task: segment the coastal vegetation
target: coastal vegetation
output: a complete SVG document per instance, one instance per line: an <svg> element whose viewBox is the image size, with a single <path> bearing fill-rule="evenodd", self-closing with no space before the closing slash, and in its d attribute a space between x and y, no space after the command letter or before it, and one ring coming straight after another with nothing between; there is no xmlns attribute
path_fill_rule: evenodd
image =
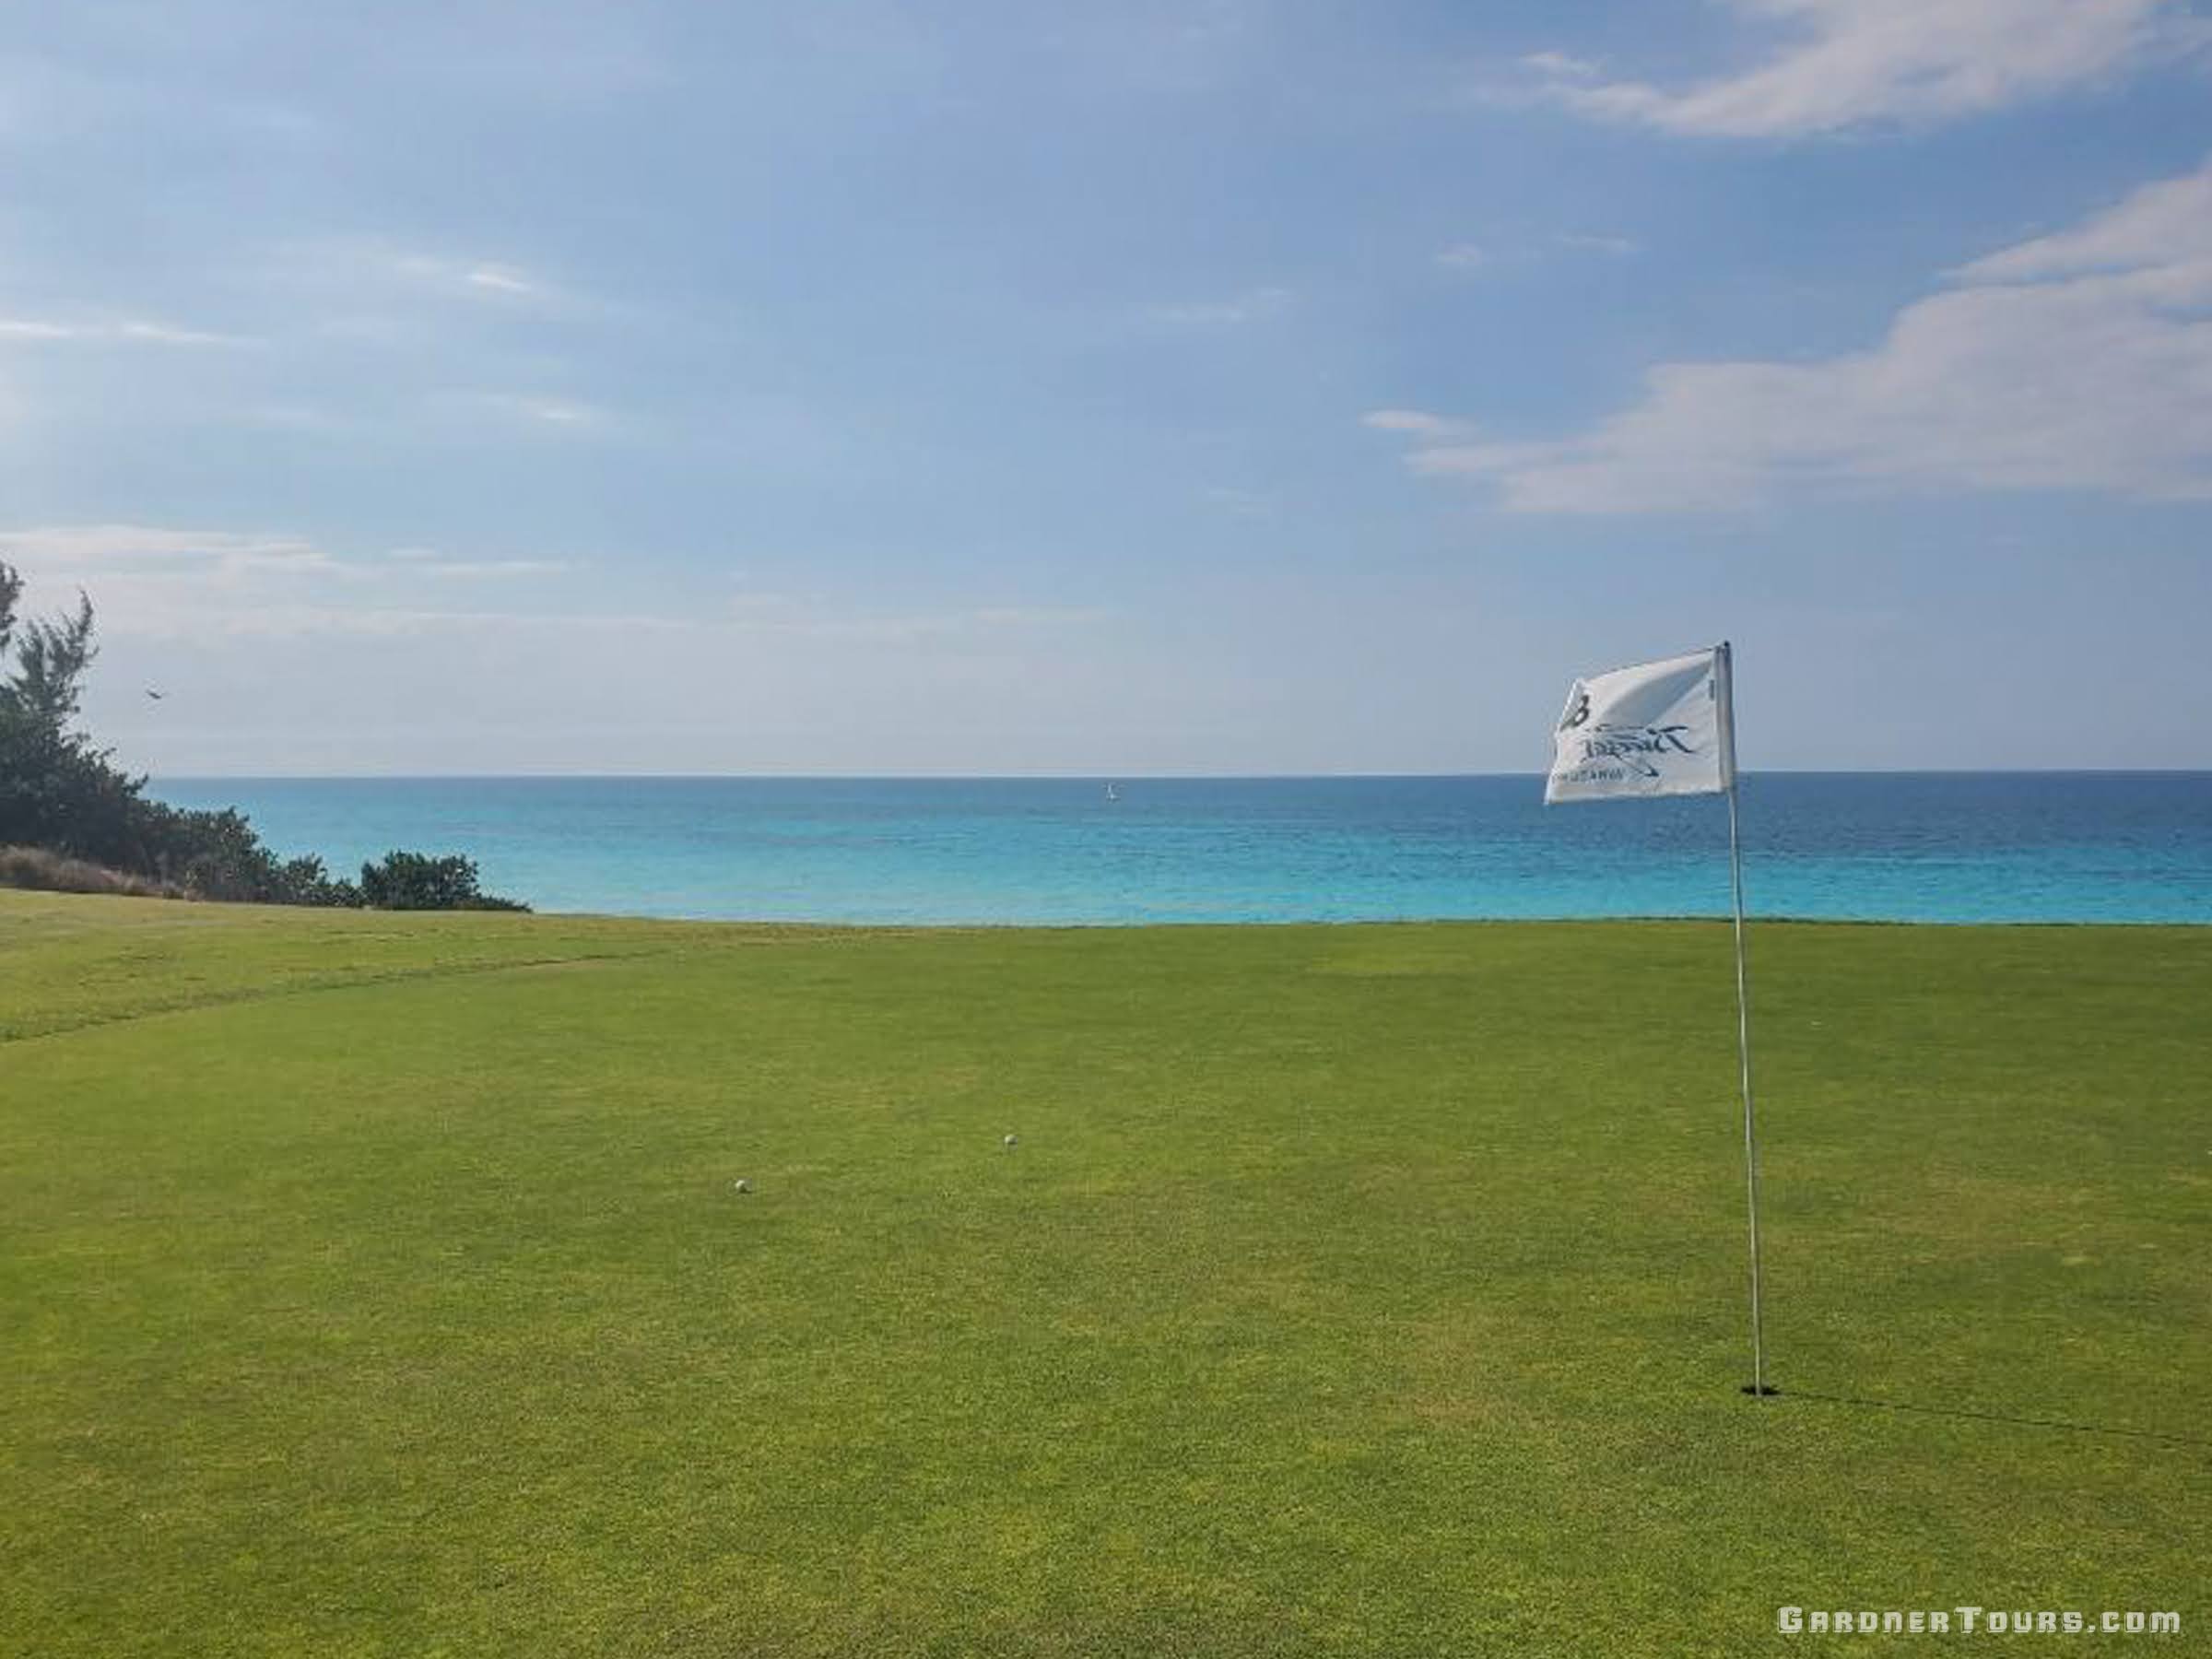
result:
<svg viewBox="0 0 2212 1659"><path fill-rule="evenodd" d="M358 882L333 876L316 855L282 858L265 845L246 818L236 810L183 810L147 795L147 777L127 772L78 725L84 679L97 654L94 608L82 593L74 611L51 618L19 615L23 583L19 571L0 559L0 885L333 907L519 909L517 902L481 893L474 863L459 855L438 857L396 851L379 863L364 865Z"/></svg>
<svg viewBox="0 0 2212 1659"><path fill-rule="evenodd" d="M2206 1077L2212 1076L2212 929L1757 926L1769 1352L1780 1398L1747 1400L1743 1182L1727 931L1698 923L865 931L274 909L0 893L0 1329L1 1653L1080 1654L1766 1653L1783 1607L2180 1610L2197 1628L2212 1382Z"/></svg>

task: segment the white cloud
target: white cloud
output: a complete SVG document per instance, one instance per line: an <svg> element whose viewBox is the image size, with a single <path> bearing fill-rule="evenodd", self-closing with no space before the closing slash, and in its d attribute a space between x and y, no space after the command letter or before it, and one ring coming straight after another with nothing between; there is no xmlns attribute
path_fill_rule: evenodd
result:
<svg viewBox="0 0 2212 1659"><path fill-rule="evenodd" d="M2039 238L1975 261L1957 274L1964 279L1994 282L2017 281L2172 265L2212 259L2212 162L2197 173L2144 187L2117 206L2074 229Z"/></svg>
<svg viewBox="0 0 2212 1659"><path fill-rule="evenodd" d="M379 234L343 234L283 244L271 254L265 274L279 283L303 290L324 302L354 306L443 300L488 307L525 308L534 313L574 314L594 309L576 294L540 273L504 260L418 246Z"/></svg>
<svg viewBox="0 0 2212 1659"><path fill-rule="evenodd" d="M1585 115L1690 135L1789 137L1836 132L1874 124L1930 122L1980 113L2111 78L2154 58L2202 44L2205 27L2186 17L2179 0L1721 0L1747 20L1780 28L1788 38L1755 66L1675 90L1635 80L1598 80L1589 65L1551 53L1522 60L1538 77L1538 95Z"/></svg>
<svg viewBox="0 0 2212 1659"><path fill-rule="evenodd" d="M1815 362L1739 361L1664 364L1649 371L1643 400L1577 436L1549 442L1477 442L1444 418L1386 410L1364 418L1368 426L1413 437L1415 471L1493 481L1508 508L1525 512L1596 512L1736 508L1797 488L2079 489L2138 499L2212 499L2212 165L2187 179L2150 185L2077 228L2000 251L1957 272L1957 285L1905 307L1881 341L1865 350Z"/></svg>
<svg viewBox="0 0 2212 1659"><path fill-rule="evenodd" d="M70 322L18 318L0 318L0 341L67 342L100 344L141 344L184 347L217 347L247 344L242 337L142 319Z"/></svg>
<svg viewBox="0 0 2212 1659"><path fill-rule="evenodd" d="M140 320L124 322L113 325L113 336L125 340L164 345L189 346L217 346L241 343L237 337L206 331L184 328L171 324Z"/></svg>
<svg viewBox="0 0 2212 1659"><path fill-rule="evenodd" d="M1557 239L1560 246L1573 251L1594 253L1615 257L1625 257L1641 252L1641 244L1631 238L1615 235L1580 233L1561 235Z"/></svg>
<svg viewBox="0 0 2212 1659"><path fill-rule="evenodd" d="M1224 300L1166 304L1148 307L1146 314L1154 321L1182 325L1235 325L1278 317L1288 310L1295 297L1289 289L1273 286L1253 288Z"/></svg>
<svg viewBox="0 0 2212 1659"><path fill-rule="evenodd" d="M331 562L307 538L283 535L204 531L117 524L0 529L0 557L23 567L58 565L73 568L155 561L243 562L248 564L300 566Z"/></svg>
<svg viewBox="0 0 2212 1659"><path fill-rule="evenodd" d="M1051 629L1088 625L1110 618L1113 613L1109 608L1095 606L997 606L979 608L969 614L975 624L988 629Z"/></svg>
<svg viewBox="0 0 2212 1659"><path fill-rule="evenodd" d="M526 559L483 560L441 560L418 565L417 569L434 578L444 580L500 580L559 573L571 568L567 561Z"/></svg>
<svg viewBox="0 0 2212 1659"><path fill-rule="evenodd" d="M1104 619L1112 613L1097 607L999 605L965 609L907 613L855 614L818 596L750 592L731 600L725 618L718 624L709 618L696 618L698 626L720 626L750 635L771 635L803 640L897 645L934 641L975 643L991 636L1075 627Z"/></svg>
<svg viewBox="0 0 2212 1659"><path fill-rule="evenodd" d="M51 604L83 587L94 598L103 633L143 638L179 638L197 633L286 636L310 632L384 633L466 619L482 613L447 612L408 602L410 593L429 595L423 583L511 580L559 574L575 568L568 561L529 558L455 559L428 547L398 547L376 559L338 557L300 535L110 524L0 529L0 558L24 571L36 603Z"/></svg>
<svg viewBox="0 0 2212 1659"><path fill-rule="evenodd" d="M437 394L431 402L457 409L488 414L528 426L579 432L604 428L610 418L603 408L577 400L539 394L496 392L460 392Z"/></svg>
<svg viewBox="0 0 2212 1659"><path fill-rule="evenodd" d="M1595 77L1600 72L1600 66L1594 62L1556 51L1547 51L1526 55L1520 60L1524 66L1544 76L1567 79L1587 79Z"/></svg>
<svg viewBox="0 0 2212 1659"><path fill-rule="evenodd" d="M1528 241L1506 244L1462 242L1444 249L1436 255L1436 263L1446 269L1464 274L1500 268L1524 268L1562 251L1571 253L1594 253L1621 258L1641 252L1641 244L1629 237L1590 233L1559 233L1547 241Z"/></svg>
<svg viewBox="0 0 2212 1659"><path fill-rule="evenodd" d="M525 558L483 559L455 559L431 547L403 547L388 550L383 557L409 573L441 580L471 580L501 579L559 573L573 569L571 561Z"/></svg>
<svg viewBox="0 0 2212 1659"><path fill-rule="evenodd" d="M22 571L33 608L68 601L81 587L94 602L102 637L145 639L267 630L281 613L342 592L349 570L306 538L278 534L220 532L117 524L0 529L0 556Z"/></svg>
<svg viewBox="0 0 2212 1659"><path fill-rule="evenodd" d="M1382 409L1369 412L1361 417L1362 424L1375 430L1406 434L1429 442L1441 442L1471 437L1474 429L1470 423L1418 411L1397 409Z"/></svg>
<svg viewBox="0 0 2212 1659"><path fill-rule="evenodd" d="M540 292L539 285L505 267L488 265L469 269L465 279L469 286L496 293L518 296L528 296Z"/></svg>
<svg viewBox="0 0 2212 1659"><path fill-rule="evenodd" d="M399 249L373 240L355 245L368 271L381 270L412 282L460 295L523 297L542 293L543 285L509 265L460 259Z"/></svg>
<svg viewBox="0 0 2212 1659"><path fill-rule="evenodd" d="M571 560L533 558L459 559L431 547L403 546L365 557L336 556L301 536L120 524L82 524L0 530L0 557L24 571L33 612L70 603L81 586L94 600L101 635L120 642L332 638L381 640L433 634L487 641L526 633L586 630L722 640L724 649L735 639L990 653L1011 641L1100 621L1112 613L1094 607L1006 603L929 611L870 611L822 595L747 592L718 607L658 614L568 609L551 601L535 609L516 587L500 586L504 606L469 608L455 603L456 584L514 583L529 596L533 579L560 577L582 568Z"/></svg>
<svg viewBox="0 0 2212 1659"><path fill-rule="evenodd" d="M573 425L588 423L596 418L595 412L583 405L561 400L525 397L506 400L507 405L518 413L534 419L557 425Z"/></svg>

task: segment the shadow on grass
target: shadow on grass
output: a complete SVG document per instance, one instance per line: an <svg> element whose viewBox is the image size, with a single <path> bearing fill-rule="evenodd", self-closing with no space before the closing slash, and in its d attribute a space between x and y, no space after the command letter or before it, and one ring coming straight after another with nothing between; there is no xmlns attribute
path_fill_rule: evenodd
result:
<svg viewBox="0 0 2212 1659"><path fill-rule="evenodd" d="M1994 1412L1840 1395L1794 1389L1785 1395L1788 1399L1822 1402L1863 1408L1941 1416L2015 1426L2128 1438L2212 1449L2212 1439L2061 1419L2032 1418Z"/></svg>

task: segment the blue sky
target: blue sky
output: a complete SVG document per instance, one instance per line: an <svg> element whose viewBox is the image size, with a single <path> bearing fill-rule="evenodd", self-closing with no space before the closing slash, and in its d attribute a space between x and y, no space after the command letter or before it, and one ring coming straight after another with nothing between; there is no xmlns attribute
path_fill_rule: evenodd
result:
<svg viewBox="0 0 2212 1659"><path fill-rule="evenodd" d="M2178 0L1645 0L1614 6L1204 3L305 6L177 0L17 9L0 53L0 543L46 605L88 590L106 641L88 716L127 761L162 772L1033 772L1536 771L1571 676L1733 637L1747 767L2212 766L2203 644L2212 605L2212 24Z"/></svg>

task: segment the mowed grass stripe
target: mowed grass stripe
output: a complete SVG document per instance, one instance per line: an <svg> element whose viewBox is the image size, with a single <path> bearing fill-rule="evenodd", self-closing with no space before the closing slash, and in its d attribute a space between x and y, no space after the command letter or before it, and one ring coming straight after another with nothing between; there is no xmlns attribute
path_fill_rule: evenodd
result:
<svg viewBox="0 0 2212 1659"><path fill-rule="evenodd" d="M775 935L547 919L520 928L641 954L562 971L358 983L328 994L226 1003L12 1046L0 1137L0 1303L20 1359L0 1382L0 1652L1108 1653L1765 1652L1774 1605L2189 1606L2207 1513L2206 1064L2212 938L2188 930L1758 929L1754 961L1769 1151L1771 1343L1789 1398L1745 1402L1741 1178L1725 931L1685 924ZM166 947L241 983L312 961L324 919L253 913ZM391 962L488 949L513 919L381 918ZM1800 1393L2086 1422L2108 1434L1837 1404ZM84 951L106 924L66 906L55 947Z"/></svg>

